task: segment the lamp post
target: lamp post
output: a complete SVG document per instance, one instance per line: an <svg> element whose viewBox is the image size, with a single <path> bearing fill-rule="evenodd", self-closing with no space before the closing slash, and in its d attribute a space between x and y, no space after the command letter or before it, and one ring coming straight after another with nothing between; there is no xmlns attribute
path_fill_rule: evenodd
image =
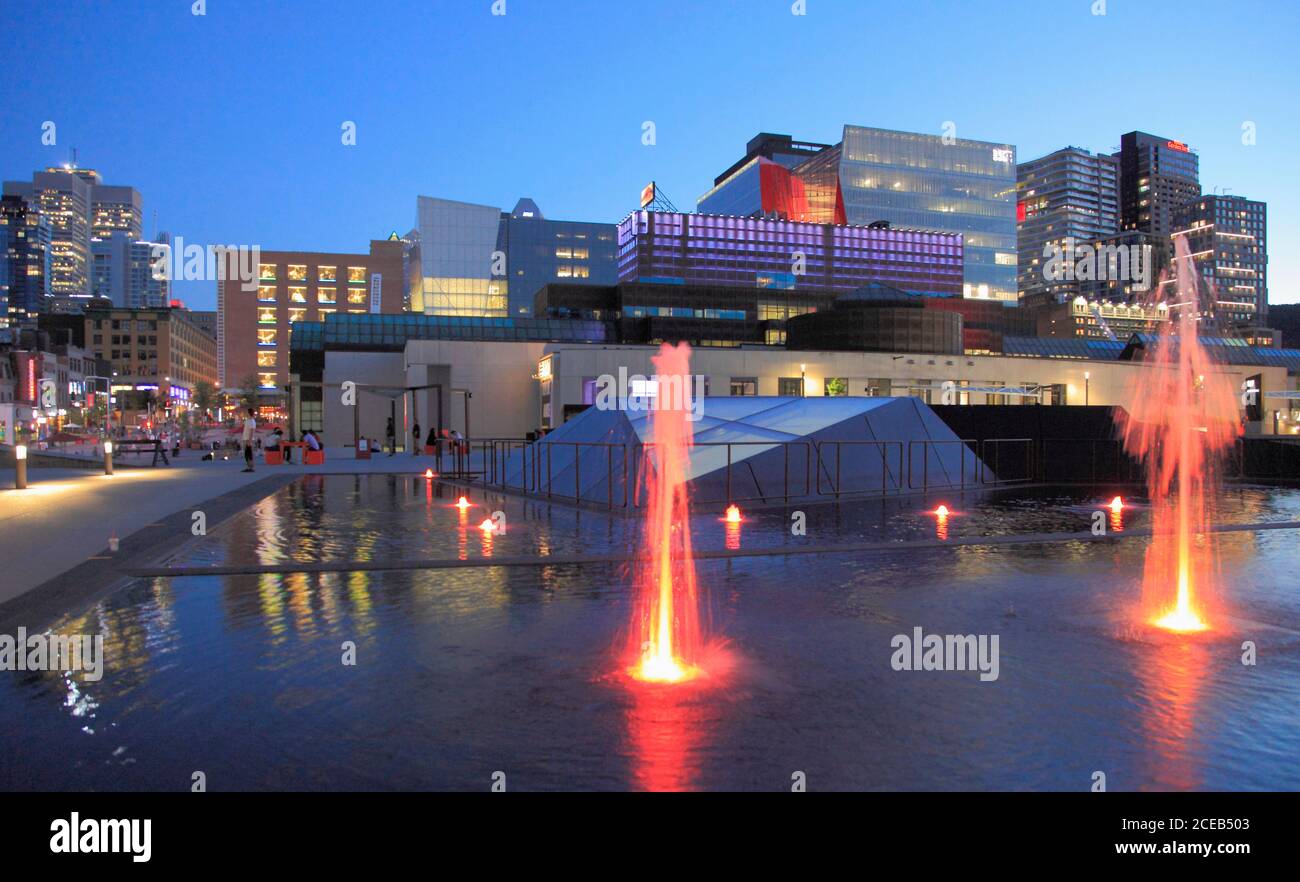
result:
<svg viewBox="0 0 1300 882"><path fill-rule="evenodd" d="M1090 372L1086 370L1084 374L1085 380L1085 407L1090 403Z"/></svg>
<svg viewBox="0 0 1300 882"><path fill-rule="evenodd" d="M113 444L111 440L105 439L103 444L104 458L104 471L105 475L113 475L113 465L112 456Z"/></svg>
<svg viewBox="0 0 1300 882"><path fill-rule="evenodd" d="M802 363L800 364L801 371L801 376L800 397L806 397L806 364Z"/></svg>
<svg viewBox="0 0 1300 882"><path fill-rule="evenodd" d="M16 444L15 449L16 470L15 481L15 489L27 489L27 447L23 444Z"/></svg>

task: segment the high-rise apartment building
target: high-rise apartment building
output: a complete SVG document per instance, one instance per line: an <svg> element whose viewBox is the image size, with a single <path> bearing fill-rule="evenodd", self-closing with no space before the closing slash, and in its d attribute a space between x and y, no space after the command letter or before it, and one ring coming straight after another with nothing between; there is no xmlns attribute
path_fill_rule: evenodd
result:
<svg viewBox="0 0 1300 882"><path fill-rule="evenodd" d="M1200 195L1199 159L1184 142L1135 131L1122 135L1120 152L1116 155L1120 164L1120 231L1136 230L1167 238L1175 230L1174 211Z"/></svg>
<svg viewBox="0 0 1300 882"><path fill-rule="evenodd" d="M1235 195L1204 195L1180 207L1174 214L1176 228L1172 234L1174 239L1186 237L1189 252L1205 286L1214 299L1216 315L1226 324L1237 329L1267 325L1268 306L1267 203Z"/></svg>
<svg viewBox="0 0 1300 882"><path fill-rule="evenodd" d="M769 140L768 157L759 149L766 135L752 141L747 156L696 203L701 214L719 212L741 216L783 217L793 220L858 225L885 224L904 228L962 234L964 242L964 296L1014 302L1017 298L1016 189L1015 149L1014 145L846 125L840 144L826 147L791 141L784 149ZM793 161L802 153L810 154L799 163Z"/></svg>
<svg viewBox="0 0 1300 882"><path fill-rule="evenodd" d="M1054 255L1078 257L1081 246L1117 232L1119 220L1118 195L1118 161L1114 156L1094 154L1078 147L1068 147L1017 166L1017 192L1018 291L1021 300L1063 302L1071 301L1080 294L1082 281L1072 273L1064 274L1050 271L1060 264L1051 261Z"/></svg>

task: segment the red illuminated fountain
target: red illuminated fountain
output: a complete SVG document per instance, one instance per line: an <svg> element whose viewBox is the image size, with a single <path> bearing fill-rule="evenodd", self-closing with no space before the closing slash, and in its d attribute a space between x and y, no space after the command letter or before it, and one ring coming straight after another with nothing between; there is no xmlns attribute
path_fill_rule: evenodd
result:
<svg viewBox="0 0 1300 882"><path fill-rule="evenodd" d="M1142 617L1153 625L1178 633L1210 630L1215 580L1214 534L1204 532L1212 522L1220 460L1241 432L1235 390L1227 375L1219 372L1198 338L1198 326L1209 327L1214 305L1201 295L1197 271L1188 252L1186 237L1177 237L1173 283L1176 295L1170 298L1171 320L1166 323L1140 375L1123 429L1125 448L1145 463L1152 510L1153 537L1146 554L1143 580Z"/></svg>
<svg viewBox="0 0 1300 882"><path fill-rule="evenodd" d="M699 596L691 544L687 472L693 437L686 397L690 389L689 363L690 347L684 343L676 346L664 343L654 361L659 388L649 415L652 443L645 470L647 496L645 538L650 557L637 577L637 596L629 639L629 650L634 661L628 673L640 681L675 683L693 679L703 673L700 664L704 649Z"/></svg>

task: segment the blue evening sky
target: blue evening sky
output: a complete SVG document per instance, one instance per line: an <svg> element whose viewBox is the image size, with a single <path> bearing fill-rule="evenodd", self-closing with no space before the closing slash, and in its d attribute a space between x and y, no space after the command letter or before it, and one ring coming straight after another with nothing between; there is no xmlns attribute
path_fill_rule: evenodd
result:
<svg viewBox="0 0 1300 882"><path fill-rule="evenodd" d="M492 0L207 0L205 17L191 14L192 0L71 0L62 4L5 1L0 24L8 59L0 85L0 177L11 179L68 159L71 147L109 183L132 184L144 193L146 234L162 228L196 243L258 244L267 249L366 250L367 241L412 228L417 193L511 208L519 196L530 195L551 218L616 221L636 206L641 186L651 178L685 211L760 130L816 141L837 142L844 122L938 134L950 119L958 137L1013 142L1022 161L1069 144L1109 152L1127 130L1139 129L1184 141L1199 152L1203 190L1223 189L1269 202L1270 288L1272 302L1300 302L1300 265L1290 244L1300 238L1300 177L1297 173L1300 5L1288 0L1106 0L1106 15L1092 15L1093 0L806 0L806 16L791 15L792 0L505 0L506 16L492 16ZM193 281L176 287L191 308L214 308L215 284ZM57 146L41 145L42 122L57 124ZM357 146L341 145L343 122L356 122ZM642 122L656 123L657 145L642 146ZM1257 145L1241 144L1245 121L1256 124Z"/></svg>

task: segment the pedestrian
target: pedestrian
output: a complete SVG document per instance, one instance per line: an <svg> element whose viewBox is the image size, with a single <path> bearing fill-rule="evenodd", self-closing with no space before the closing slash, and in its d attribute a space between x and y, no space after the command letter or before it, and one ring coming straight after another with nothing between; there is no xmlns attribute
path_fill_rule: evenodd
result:
<svg viewBox="0 0 1300 882"><path fill-rule="evenodd" d="M396 437L394 421L391 416L387 419L386 430L386 438L389 448L389 457L395 455L395 449Z"/></svg>
<svg viewBox="0 0 1300 882"><path fill-rule="evenodd" d="M418 456L420 453L420 448L422 440L420 426L417 419L413 425L413 444L412 451L413 455Z"/></svg>
<svg viewBox="0 0 1300 882"><path fill-rule="evenodd" d="M242 437L246 467L243 471L250 473L254 471L253 460L254 456L253 449L256 426L255 409L250 406L247 410L247 417L244 422Z"/></svg>

